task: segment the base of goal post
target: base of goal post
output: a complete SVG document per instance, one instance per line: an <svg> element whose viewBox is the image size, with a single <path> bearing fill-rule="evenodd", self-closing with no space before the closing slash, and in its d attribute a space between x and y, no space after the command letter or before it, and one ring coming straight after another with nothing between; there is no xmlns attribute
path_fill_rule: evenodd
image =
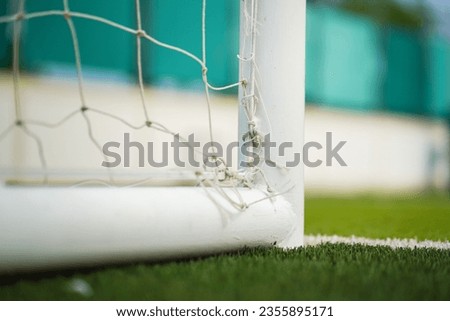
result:
<svg viewBox="0 0 450 321"><path fill-rule="evenodd" d="M134 261L158 261L167 259L199 256L241 249L247 247L263 247L281 243L290 236L297 220L290 204L280 196L255 203L244 211L237 210L223 200L213 188L187 187L160 187L118 188L84 187L73 188L61 187L42 187L2 186L0 190L1 213L0 218L0 273L36 271L63 268L73 268ZM253 201L263 198L264 194L256 190L239 189L245 200Z"/></svg>

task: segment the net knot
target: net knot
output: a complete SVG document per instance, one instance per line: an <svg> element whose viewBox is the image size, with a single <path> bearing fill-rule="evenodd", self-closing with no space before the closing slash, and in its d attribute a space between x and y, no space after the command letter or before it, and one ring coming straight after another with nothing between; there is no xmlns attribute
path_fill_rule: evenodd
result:
<svg viewBox="0 0 450 321"><path fill-rule="evenodd" d="M256 128L256 122L253 120L249 120L248 122L249 130L249 134L252 139L260 135Z"/></svg>
<svg viewBox="0 0 450 321"><path fill-rule="evenodd" d="M16 120L15 125L19 127L23 126L23 121L21 120Z"/></svg>
<svg viewBox="0 0 450 321"><path fill-rule="evenodd" d="M240 206L241 210L244 211L248 209L249 207L250 206L246 203L241 203Z"/></svg>
<svg viewBox="0 0 450 321"><path fill-rule="evenodd" d="M16 18L16 22L17 21L23 20L25 18L25 14L22 12L18 13L17 14L15 20Z"/></svg>
<svg viewBox="0 0 450 321"><path fill-rule="evenodd" d="M70 19L71 17L71 12L67 11L64 11L63 15L65 19Z"/></svg>
<svg viewBox="0 0 450 321"><path fill-rule="evenodd" d="M150 121L146 121L145 124L146 127L151 127L152 126L152 122Z"/></svg>
<svg viewBox="0 0 450 321"><path fill-rule="evenodd" d="M79 109L82 110L80 111L84 113L85 112L89 109L87 108L89 107L83 106Z"/></svg>
<svg viewBox="0 0 450 321"><path fill-rule="evenodd" d="M204 175L205 174L200 171L195 171L194 175L195 175L197 180L200 184L204 182L207 179L204 176Z"/></svg>
<svg viewBox="0 0 450 321"><path fill-rule="evenodd" d="M237 56L238 60L245 62L246 62L250 61L254 59L254 54L252 53L250 57L249 56L248 58L242 57L238 54Z"/></svg>
<svg viewBox="0 0 450 321"><path fill-rule="evenodd" d="M140 29L141 30L136 30L136 36L139 37L144 37L146 36L146 32L144 30Z"/></svg>

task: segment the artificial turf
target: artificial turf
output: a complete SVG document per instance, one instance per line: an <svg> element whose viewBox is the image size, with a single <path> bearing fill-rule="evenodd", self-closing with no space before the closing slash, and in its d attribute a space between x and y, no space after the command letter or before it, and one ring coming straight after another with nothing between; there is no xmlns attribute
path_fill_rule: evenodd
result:
<svg viewBox="0 0 450 321"><path fill-rule="evenodd" d="M0 300L78 300L82 299L103 300L348 300L450 300L450 251L431 249L407 249L395 250L385 247L371 247L359 245L335 245L327 244L316 247L309 247L292 251L285 251L278 249L267 249L247 250L237 253L203 259L159 264L137 265L107 268L101 270L78 272L72 274L41 277L34 279L23 280L0 287ZM70 289L70 284L75 279L82 279L90 285L92 292L88 295L82 295Z"/></svg>
<svg viewBox="0 0 450 321"><path fill-rule="evenodd" d="M450 251L433 249L391 249L387 247L373 247L360 245L326 244L289 251L277 249L257 249L200 259L110 267L92 270L62 272L32 275L18 275L0 276L0 300L240 300L450 300ZM334 234L384 238L389 237L415 237L419 239L450 240L450 203L448 198L429 197L418 200L407 200L383 199L366 197L355 199L330 199L318 198L308 199L306 203L306 233ZM75 291L71 285L75 281L84 281L90 288L90 292Z"/></svg>
<svg viewBox="0 0 450 321"><path fill-rule="evenodd" d="M305 233L313 235L321 234L323 235L358 236L370 238L411 238L421 240L450 241L450 196L431 194L413 198L377 197L329 198L307 198L305 204Z"/></svg>

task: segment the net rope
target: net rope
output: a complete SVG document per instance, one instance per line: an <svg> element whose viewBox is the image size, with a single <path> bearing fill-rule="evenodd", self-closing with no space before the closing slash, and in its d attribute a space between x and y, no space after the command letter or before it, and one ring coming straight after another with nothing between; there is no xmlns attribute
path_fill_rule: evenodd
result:
<svg viewBox="0 0 450 321"><path fill-rule="evenodd" d="M43 143L41 139L33 130L34 126L56 129L73 119L77 115L81 114L84 120L89 138L91 142L106 160L106 156L102 152L101 144L94 135L92 119L90 115L95 114L115 120L136 131L150 129L175 137L177 133L150 117L145 92L142 57L142 44L145 40L156 46L162 47L187 57L197 63L201 71L208 116L208 129L210 143L214 142L214 137L210 91L221 91L236 87L240 87L244 94L240 102L240 108L244 108L248 124L248 131L243 137L244 142L251 142L255 151L262 156L261 145L262 136L257 127L256 116L257 108L265 108L264 103L258 90L258 69L255 61L258 18L257 17L257 0L251 0L251 10L245 10L245 31L252 40L252 51L249 57L237 57L241 63L248 63L252 65L251 79L241 79L235 83L218 87L211 84L208 79L206 40L206 31L207 0L202 0L201 45L201 58L188 51L155 38L144 30L142 23L140 0L135 0L136 27L132 28L102 17L71 10L69 0L62 0L63 10L50 10L34 12L26 12L25 7L26 0L18 0L17 5L17 11L13 14L0 17L0 24L11 24L13 32L12 47L12 71L14 98L15 120L0 132L0 142L4 140L12 133L15 128L19 128L27 137L34 141L38 151L40 163L43 173L43 183L48 184L48 167ZM70 31L72 45L75 59L76 75L80 105L78 109L72 111L54 123L24 118L21 97L20 65L22 25L25 20L40 19L51 16L60 16L64 18ZM137 78L143 119L141 123L134 124L119 116L94 107L90 104L85 94L85 85L82 61L77 31L74 19L85 19L109 26L135 36L136 44L136 56ZM227 166L224 159L217 157L213 159L217 166L212 171L202 164L200 170L195 171L199 187L203 187L209 196L214 200L214 196L208 191L207 187L211 187L230 204L236 209L243 210L256 203L271 198L289 191L289 187L281 192L276 192L271 186L265 175L262 167L252 166L243 170L236 171ZM263 192L267 195L253 202L246 202L239 192L238 187L256 188L257 176L265 185ZM114 176L109 172L109 181L95 180L78 181L74 186L96 183L108 186L115 186ZM201 151L190 145L187 139L179 136L180 141L186 143L195 153L203 156ZM125 187L131 187L143 185L149 180L145 178Z"/></svg>

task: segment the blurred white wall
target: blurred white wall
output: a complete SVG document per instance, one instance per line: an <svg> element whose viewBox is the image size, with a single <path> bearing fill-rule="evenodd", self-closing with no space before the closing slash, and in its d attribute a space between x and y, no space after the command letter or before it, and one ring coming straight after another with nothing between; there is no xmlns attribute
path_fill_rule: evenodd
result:
<svg viewBox="0 0 450 321"><path fill-rule="evenodd" d="M305 182L307 192L334 193L413 191L423 191L430 187L445 189L449 180L449 152L450 140L448 128L442 121L389 114L363 113L308 105L305 120L305 141L316 141L326 146L326 132L332 132L333 147L340 141L348 141L339 153L348 166L343 168L335 161L330 168L324 163L316 168L305 167ZM66 174L71 172L84 178L101 168L104 178L107 173L100 165L103 159L101 154L90 140L85 120L78 113L69 121L55 129L32 126L27 127L42 139L48 168ZM203 144L209 140L207 112L204 95L197 93L148 89L145 94L151 120L162 122L172 130L186 136L195 132L195 138ZM21 83L22 110L25 118L54 123L71 112L81 107L76 82L68 80L28 77L24 76ZM86 93L88 107L95 108L117 115L134 124L142 124L144 119L138 90L135 86L104 82L100 83L89 83ZM7 177L18 175L18 168L39 172L40 164L36 142L16 127L0 144L0 170ZM102 144L111 140L123 142L123 132L130 132L132 140L145 142L154 141L156 153L162 150L158 142L173 140L170 136L154 130L133 131L116 120L97 114L89 113L93 136ZM212 113L214 139L224 145L237 141L237 98L213 96ZM0 96L1 102L0 133L14 121L14 94L10 75L0 74ZM325 148L319 151L310 150L310 160L325 159ZM152 169L146 167L138 170L144 178ZM174 160L169 158L172 168Z"/></svg>
<svg viewBox="0 0 450 321"><path fill-rule="evenodd" d="M334 145L341 141L348 141L341 150L340 154L348 166L343 168L336 162L330 167L322 166L315 168L305 167L305 175L306 187L309 191L340 193L378 191L420 191L430 188L445 189L449 180L449 148L450 144L449 131L446 124L441 121L414 117L389 114L363 113L310 106L306 112L305 133L306 141L317 141L325 145L326 132L332 132ZM324 149L315 155L324 157Z"/></svg>

